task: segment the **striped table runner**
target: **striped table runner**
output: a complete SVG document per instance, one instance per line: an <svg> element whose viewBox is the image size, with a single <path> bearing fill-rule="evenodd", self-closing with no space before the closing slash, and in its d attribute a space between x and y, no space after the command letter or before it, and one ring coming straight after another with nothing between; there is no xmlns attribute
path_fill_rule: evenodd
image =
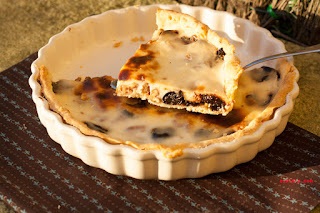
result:
<svg viewBox="0 0 320 213"><path fill-rule="evenodd" d="M320 138L288 122L286 130L278 137L270 148L258 154L254 160L238 166L224 173L214 174L198 179L187 179L175 181L138 180L124 176L116 176L99 169L88 166L78 159L65 153L61 147L50 138L38 119L28 83L28 79L31 73L30 65L38 55L34 54L0 74L0 199L13 208L17 212L160 212L308 212L316 207L320 202Z"/></svg>

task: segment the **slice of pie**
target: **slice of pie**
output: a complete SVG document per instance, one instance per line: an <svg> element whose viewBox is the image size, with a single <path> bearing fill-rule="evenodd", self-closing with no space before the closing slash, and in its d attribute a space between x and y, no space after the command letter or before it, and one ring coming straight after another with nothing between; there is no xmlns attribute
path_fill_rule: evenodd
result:
<svg viewBox="0 0 320 213"><path fill-rule="evenodd" d="M200 22L191 16L177 12L168 10L158 9L156 15L158 29L154 33L152 39L148 42L140 47L121 69L118 79L116 92L118 96L123 96L148 100L149 103L163 107L172 108L185 109L189 111L215 115L219 114L226 115L232 110L234 103L234 95L238 85L238 80L242 72L239 59L234 55L234 46L230 44L226 39L220 37L206 25Z"/></svg>

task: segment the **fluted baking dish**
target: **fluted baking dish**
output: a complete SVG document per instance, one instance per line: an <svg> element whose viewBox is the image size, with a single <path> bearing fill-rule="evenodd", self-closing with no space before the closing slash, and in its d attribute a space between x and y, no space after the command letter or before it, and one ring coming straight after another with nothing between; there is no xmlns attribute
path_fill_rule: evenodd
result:
<svg viewBox="0 0 320 213"><path fill-rule="evenodd" d="M170 159L159 150L139 150L127 145L121 144L117 145L111 144L97 137L82 134L78 129L64 122L60 115L50 109L48 102L43 96L41 86L38 81L40 67L45 65L51 73L53 81L68 79L73 80L80 76L86 76L93 77L107 75L116 78L121 67L142 43L148 41L156 28L155 15L157 8L170 9L191 15L206 24L221 36L227 38L236 48L236 55L241 59L241 64L245 65L257 58L286 51L283 43L273 37L268 31L253 24L247 20L238 18L231 14L202 7L194 7L183 5L152 5L150 6L132 7L116 10L111 10L99 15L89 17L78 23L68 26L65 30L51 38L48 44L39 50L38 57L31 66L32 72L29 82L32 89L32 95L40 120L47 130L50 137L59 144L68 153L79 158L88 165L100 168L112 174L125 175L140 179L151 179L172 180L184 178L197 178L213 173L226 171L239 164L250 161L261 151L271 146L276 136L284 130L299 90L297 83L299 74L292 64L292 59L288 60L294 72L294 80L285 95L285 105L276 108L271 119L265 121L258 127L240 137L222 142L209 144L195 148L183 148L183 154ZM266 66L275 67L277 62L273 61L262 64Z"/></svg>

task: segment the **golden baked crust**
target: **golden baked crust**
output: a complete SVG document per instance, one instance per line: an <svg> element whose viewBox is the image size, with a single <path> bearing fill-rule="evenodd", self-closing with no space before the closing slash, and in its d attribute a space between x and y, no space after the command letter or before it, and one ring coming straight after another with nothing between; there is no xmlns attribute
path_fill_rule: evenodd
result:
<svg viewBox="0 0 320 213"><path fill-rule="evenodd" d="M116 91L119 96L133 97L147 100L152 104L163 107L183 109L190 111L208 114L219 114L226 115L232 110L234 103L234 95L238 85L238 80L242 72L239 59L234 54L234 46L230 44L227 40L219 36L206 25L200 22L191 16L177 12L169 10L158 9L156 15L158 28L154 33L152 39L147 43L142 45L120 70Z"/></svg>

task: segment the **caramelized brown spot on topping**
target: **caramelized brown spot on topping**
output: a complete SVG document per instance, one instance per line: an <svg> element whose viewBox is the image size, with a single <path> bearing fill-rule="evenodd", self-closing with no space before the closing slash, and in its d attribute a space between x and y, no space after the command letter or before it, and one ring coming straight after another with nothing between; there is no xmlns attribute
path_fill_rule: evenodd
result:
<svg viewBox="0 0 320 213"><path fill-rule="evenodd" d="M96 92L94 95L94 99L98 104L100 107L104 109L108 107L109 106L115 105L118 101L119 103L119 97L115 95L113 90L101 90L103 91Z"/></svg>
<svg viewBox="0 0 320 213"><path fill-rule="evenodd" d="M153 72L157 72L155 71L158 70L160 68L160 64L156 61L153 61L153 63L150 63L147 67L146 65L146 69L150 69L149 68L153 70Z"/></svg>
<svg viewBox="0 0 320 213"><path fill-rule="evenodd" d="M128 69L125 69L121 70L121 71L119 75L119 80L128 80L130 76L131 71Z"/></svg>
<svg viewBox="0 0 320 213"><path fill-rule="evenodd" d="M149 46L148 44L141 44L140 47L141 50L147 50Z"/></svg>
<svg viewBox="0 0 320 213"><path fill-rule="evenodd" d="M145 41L145 40L143 36L140 36L140 38L136 37L132 38L131 41L134 42L141 41Z"/></svg>
<svg viewBox="0 0 320 213"><path fill-rule="evenodd" d="M91 78L87 77L86 77L82 85L83 92L90 92L96 90L97 88L94 83L94 82Z"/></svg>
<svg viewBox="0 0 320 213"><path fill-rule="evenodd" d="M140 40L139 39L138 37L135 37L131 39L132 42L136 42Z"/></svg>
<svg viewBox="0 0 320 213"><path fill-rule="evenodd" d="M127 62L127 66L134 68L138 68L142 65L146 64L151 61L152 61L154 57L154 53L150 51L148 55L142 56L135 56L129 59L128 64Z"/></svg>
<svg viewBox="0 0 320 213"><path fill-rule="evenodd" d="M112 80L112 78L104 76L105 77L96 78L96 80L98 83L100 87L101 88L106 89L110 88L110 84Z"/></svg>
<svg viewBox="0 0 320 213"><path fill-rule="evenodd" d="M121 41L116 43L112 46L115 48L119 47L124 43Z"/></svg>
<svg viewBox="0 0 320 213"><path fill-rule="evenodd" d="M217 56L217 59L221 59L224 60L224 57L226 54L223 49L224 48L219 48L221 49L217 50L216 54L217 54L216 58Z"/></svg>
<svg viewBox="0 0 320 213"><path fill-rule="evenodd" d="M202 91L206 88L203 86L198 86L198 88L197 86L195 90L198 91Z"/></svg>

